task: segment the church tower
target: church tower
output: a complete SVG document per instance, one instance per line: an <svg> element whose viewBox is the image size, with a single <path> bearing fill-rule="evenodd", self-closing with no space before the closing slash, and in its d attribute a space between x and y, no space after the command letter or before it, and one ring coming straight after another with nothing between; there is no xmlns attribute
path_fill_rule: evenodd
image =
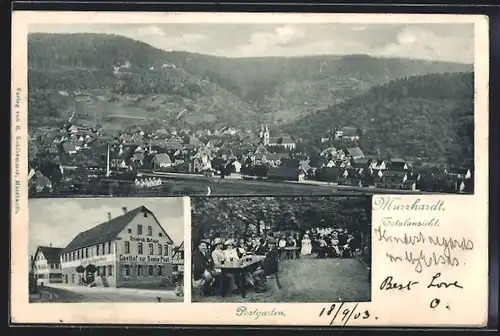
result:
<svg viewBox="0 0 500 336"><path fill-rule="evenodd" d="M259 137L262 141L263 140L264 134L264 125L261 125L260 131L259 133Z"/></svg>
<svg viewBox="0 0 500 336"><path fill-rule="evenodd" d="M266 124L265 129L263 135L263 143L265 146L269 144L270 137L270 133L267 125Z"/></svg>

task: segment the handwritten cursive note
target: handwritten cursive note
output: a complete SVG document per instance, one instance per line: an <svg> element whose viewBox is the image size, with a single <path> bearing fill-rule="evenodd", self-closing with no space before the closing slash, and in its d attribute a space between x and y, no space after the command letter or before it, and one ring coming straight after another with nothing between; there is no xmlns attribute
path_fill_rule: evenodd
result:
<svg viewBox="0 0 500 336"><path fill-rule="evenodd" d="M486 296L479 298L474 296L477 286L477 279L486 280L486 268L480 269L477 265L486 265L480 257L486 249L477 237L485 237L475 225L473 215L473 204L466 198L448 195L416 196L412 195L396 196L381 195L373 197L372 230L373 256L373 299L387 302L390 306L403 304L418 312L418 317L427 316L429 321L438 316L443 320L451 320L454 313L464 305L470 304L466 301L461 302L463 296L467 296L469 301L486 302Z"/></svg>
<svg viewBox="0 0 500 336"><path fill-rule="evenodd" d="M445 237L434 236L431 234L426 234L419 232L412 234L406 232L402 235L398 235L381 226L377 226L374 230L376 241L393 245L398 244L406 247L398 253L392 253L386 252L385 255L391 262L398 263L398 262L409 263L414 266L414 272L421 273L424 268L428 268L445 265L451 267L459 266L461 263L457 255L453 255L453 251L457 250L464 251L471 251L475 248L473 241L464 237L453 237L449 236ZM437 251L430 251L434 247L442 248Z"/></svg>

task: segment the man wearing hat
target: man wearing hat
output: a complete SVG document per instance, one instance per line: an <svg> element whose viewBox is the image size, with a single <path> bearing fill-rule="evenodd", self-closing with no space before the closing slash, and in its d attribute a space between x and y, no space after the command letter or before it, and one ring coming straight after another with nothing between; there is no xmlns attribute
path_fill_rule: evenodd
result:
<svg viewBox="0 0 500 336"><path fill-rule="evenodd" d="M193 275L194 281L199 281L201 290L205 293L210 292L217 276L217 273L214 268L214 262L208 248L210 242L206 239L202 239L199 244L197 248L193 252L192 258L193 262Z"/></svg>
<svg viewBox="0 0 500 336"><path fill-rule="evenodd" d="M255 281L255 287L257 292L262 292L266 290L265 281L266 283L266 276L273 274L275 274L278 270L279 250L277 246L277 242L275 238L269 238L267 242L268 252L265 258L262 263L262 266L253 272L253 277Z"/></svg>

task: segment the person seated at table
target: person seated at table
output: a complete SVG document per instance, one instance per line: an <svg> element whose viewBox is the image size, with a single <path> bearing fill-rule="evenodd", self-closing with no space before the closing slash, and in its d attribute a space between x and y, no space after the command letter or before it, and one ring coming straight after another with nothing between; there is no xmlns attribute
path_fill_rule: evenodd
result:
<svg viewBox="0 0 500 336"><path fill-rule="evenodd" d="M224 250L225 256L225 263L233 263L241 259L240 254L238 251L238 248L235 248L235 244L233 240L228 240L223 244L226 246L226 250ZM253 286L254 282L253 278L250 273L246 273L244 274L245 280L245 284L247 284ZM231 288L237 287L236 286L236 280L234 276L234 274L228 274L228 276Z"/></svg>
<svg viewBox="0 0 500 336"><path fill-rule="evenodd" d="M266 255L267 247L263 238L261 238L257 245L254 249L254 251L253 251L255 255Z"/></svg>
<svg viewBox="0 0 500 336"><path fill-rule="evenodd" d="M205 294L211 293L215 290L214 286L213 286L218 276L218 274L214 267L215 263L208 249L209 242L206 240L201 240L197 248L193 253L192 260L193 258L193 277L194 281L198 282L201 291Z"/></svg>
<svg viewBox="0 0 500 336"><path fill-rule="evenodd" d="M297 247L295 251L295 258L298 259L300 258L302 245L302 238L300 234L298 233L296 233L294 238L295 238L296 243L296 247Z"/></svg>
<svg viewBox="0 0 500 336"><path fill-rule="evenodd" d="M317 256L319 252L319 243L318 238L316 234L311 234L310 239L311 237L311 254Z"/></svg>
<svg viewBox="0 0 500 336"><path fill-rule="evenodd" d="M231 239L227 239L224 243L225 249L223 250L225 259L224 260L224 261L227 265L229 263L233 264L238 260L240 259L237 251L234 247L235 244L233 239L229 238ZM230 291L234 291L237 290L235 275L229 273L227 274Z"/></svg>
<svg viewBox="0 0 500 336"><path fill-rule="evenodd" d="M287 240L286 244L286 248L288 248L286 258L289 259L293 259L294 257L295 252L292 248L296 247L296 242L293 236L291 235L290 235Z"/></svg>
<svg viewBox="0 0 500 336"><path fill-rule="evenodd" d="M223 248L223 244L221 238L215 238L212 244L213 248L212 254L212 259L214 260L215 264L220 264L224 263L225 259L225 254ZM220 272L220 269L216 269L216 271Z"/></svg>
<svg viewBox="0 0 500 336"><path fill-rule="evenodd" d="M282 236L281 236L279 241L278 243L278 247L281 249L285 248L287 244L287 241L284 235Z"/></svg>
<svg viewBox="0 0 500 336"><path fill-rule="evenodd" d="M236 247L235 245L238 255L238 257L241 259L246 253L245 244L245 240L243 239L239 239L239 240Z"/></svg>
<svg viewBox="0 0 500 336"><path fill-rule="evenodd" d="M251 253L254 249L255 248L255 244L253 240L250 238L248 238L245 242L244 248L247 253Z"/></svg>
<svg viewBox="0 0 500 336"><path fill-rule="evenodd" d="M256 269L252 274L255 281L255 286L256 292L263 292L267 289L266 286L266 277L276 273L278 269L279 255L279 249L276 245L276 241L274 238L270 238L267 242L268 247L268 251L265 258L262 262L261 266Z"/></svg>
<svg viewBox="0 0 500 336"><path fill-rule="evenodd" d="M321 258L326 258L327 254L327 251L328 247L326 242L323 236L321 234L318 238L318 258L323 259Z"/></svg>
<svg viewBox="0 0 500 336"><path fill-rule="evenodd" d="M359 251L361 247L360 245L361 239L359 232L357 232L353 234L352 233L348 235L347 242L351 248L351 251L354 253L359 252Z"/></svg>
<svg viewBox="0 0 500 336"><path fill-rule="evenodd" d="M334 233L332 236L331 240L331 244L336 257L342 257L342 254L339 247L339 241L336 234Z"/></svg>
<svg viewBox="0 0 500 336"><path fill-rule="evenodd" d="M287 244L287 240L285 236L283 235L282 235L279 240L278 243L278 247L280 255L280 257L284 257L285 255L285 248Z"/></svg>
<svg viewBox="0 0 500 336"><path fill-rule="evenodd" d="M259 244L261 237L257 236L256 234L252 234L252 236L250 240L252 244L253 248L254 248Z"/></svg>
<svg viewBox="0 0 500 336"><path fill-rule="evenodd" d="M339 245L340 246L345 246L343 245L347 244L348 232L346 229L342 230L343 229L339 229L338 237Z"/></svg>

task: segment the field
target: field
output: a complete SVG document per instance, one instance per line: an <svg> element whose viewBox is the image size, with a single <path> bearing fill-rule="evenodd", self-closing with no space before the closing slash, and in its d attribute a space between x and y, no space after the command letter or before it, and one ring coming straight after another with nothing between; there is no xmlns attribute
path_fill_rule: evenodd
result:
<svg viewBox="0 0 500 336"><path fill-rule="evenodd" d="M278 290L274 279L268 279L268 290L263 293L248 292L244 300L238 293L223 298L219 296L203 297L193 294L192 302L256 302L263 303L286 302L337 302L341 301L352 302L362 302L371 300L371 280L370 273L361 261L356 258L344 259L308 259L302 258L298 260L285 260L280 263L281 270L279 275L282 288Z"/></svg>
<svg viewBox="0 0 500 336"><path fill-rule="evenodd" d="M310 195L324 196L331 195L351 195L398 194L435 194L437 193L401 190L384 189L368 187L354 187L327 185L328 184L319 185L303 182L276 182L252 180L230 179L221 179L217 177L210 178L194 175L186 177L184 173L183 178L161 177L163 185L153 189L137 190L123 196L150 197L179 196L243 196L248 195L252 196L263 195L270 196L301 195L305 196ZM36 197L81 197L110 195L109 187L104 186L98 190L87 191L83 190L76 192L67 191L62 194L37 194ZM113 196L120 196L118 192Z"/></svg>
<svg viewBox="0 0 500 336"><path fill-rule="evenodd" d="M125 127L135 125L139 122L142 122L159 117L158 112L154 111L148 111L138 107L132 106L130 102L125 101L121 102L96 101L89 103L79 103L75 119L81 121L85 121L97 124L105 124L107 129L113 128L111 129L121 130Z"/></svg>
<svg viewBox="0 0 500 336"><path fill-rule="evenodd" d="M229 177L225 179L221 179L217 177L209 178L197 175L177 174L169 174L169 177L162 177L164 185L164 191L173 194L179 193L191 195L207 195L209 192L211 196L230 196L253 195L324 195L347 194L353 195L358 194L366 194L370 195L375 194L427 194L424 192L386 189L369 187L354 187L333 185L326 183L309 181L299 182L279 182L252 180L243 180Z"/></svg>

